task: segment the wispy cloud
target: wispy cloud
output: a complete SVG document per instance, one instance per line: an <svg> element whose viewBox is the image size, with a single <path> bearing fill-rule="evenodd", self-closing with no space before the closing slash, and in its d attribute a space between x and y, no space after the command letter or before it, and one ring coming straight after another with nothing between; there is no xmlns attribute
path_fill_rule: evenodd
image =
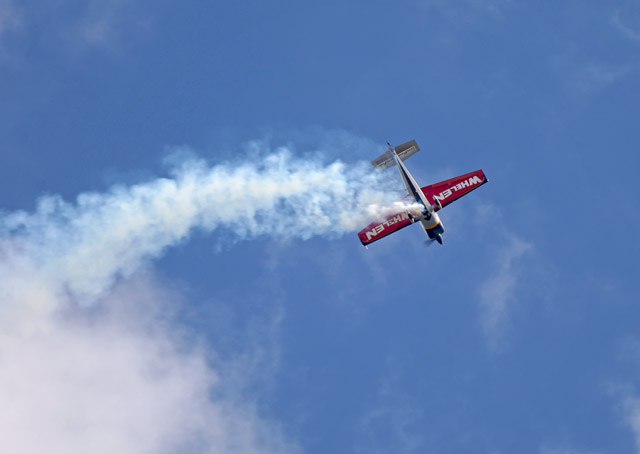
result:
<svg viewBox="0 0 640 454"><path fill-rule="evenodd" d="M613 85L637 72L640 68L640 64L633 59L625 62L610 62L600 59L592 57L578 56L570 53L556 56L551 60L551 65L562 79L564 79L569 90L575 94L581 96L590 95Z"/></svg>
<svg viewBox="0 0 640 454"><path fill-rule="evenodd" d="M514 236L508 236L505 245L498 251L495 269L489 277L485 280L480 289L480 296L482 316L482 325L491 349L498 349L509 314L510 307L517 301L516 292L517 286L520 275L520 270L518 266L518 260L533 248L530 244Z"/></svg>
<svg viewBox="0 0 640 454"><path fill-rule="evenodd" d="M562 51L551 59L550 64L560 78L564 79L570 91L579 96L590 95L612 86L628 78L635 77L640 69L640 61L637 57L637 53L632 47L623 45L628 43L640 44L640 33L634 24L640 24L640 17L637 9L628 8L624 10L616 9L606 16L599 15L592 18L603 32L587 37L591 40L595 35L599 38L590 45L585 45L582 41L568 42ZM609 50L602 53L602 48ZM621 41L620 37L626 38Z"/></svg>
<svg viewBox="0 0 640 454"><path fill-rule="evenodd" d="M540 454L604 454L600 451L586 450L582 450L569 447L559 447L544 447L540 450Z"/></svg>
<svg viewBox="0 0 640 454"><path fill-rule="evenodd" d="M0 44L2 44L2 39L5 34L20 27L21 23L21 18L17 8L13 0L0 0Z"/></svg>
<svg viewBox="0 0 640 454"><path fill-rule="evenodd" d="M640 394L638 390L636 378L640 369L640 338L633 336L626 336L618 339L617 354L617 360L624 364L626 373L622 378L619 377L606 383L604 387L605 391L614 399L616 412L621 419L624 425L631 431L635 445L635 453L640 454Z"/></svg>
<svg viewBox="0 0 640 454"><path fill-rule="evenodd" d="M465 24L474 23L486 17L493 17L497 18L501 17L507 7L512 3L511 0L412 0L415 5L428 11L434 11L451 22Z"/></svg>
<svg viewBox="0 0 640 454"><path fill-rule="evenodd" d="M631 384L610 384L607 389L611 395L619 399L619 403L623 414L624 421L631 430L634 437L636 447L635 452L640 454L640 398Z"/></svg>
<svg viewBox="0 0 640 454"><path fill-rule="evenodd" d="M409 453L425 452L425 440L423 428L423 416L421 410L414 405L414 400L399 386L398 377L388 377L381 382L376 399L373 403L373 407L362 417L357 428L357 440L354 449L355 453L371 453L369 454L396 452Z"/></svg>
<svg viewBox="0 0 640 454"><path fill-rule="evenodd" d="M19 30L22 38L19 49L24 50L25 46L44 46L49 54L53 51L71 54L81 53L91 50L117 51L133 37L146 33L153 28L154 15L166 2L162 0L151 2L147 0L88 0L79 2L71 0L62 0L49 3L26 1L19 4L12 0L0 0L0 44L10 32ZM20 62L23 56L17 53L18 47L13 48L7 43L3 52L14 62Z"/></svg>
<svg viewBox="0 0 640 454"><path fill-rule="evenodd" d="M145 1L137 0L91 0L84 2L84 6L77 19L77 23L68 30L69 37L75 40L76 45L83 46L89 48L95 47L109 49L113 49L119 46L127 35L142 28L147 28L151 21L150 4L143 8Z"/></svg>
<svg viewBox="0 0 640 454"><path fill-rule="evenodd" d="M579 71L575 73L574 86L580 93L588 94L609 86L635 72L640 68L640 64L609 64L601 62L592 62L581 67Z"/></svg>
<svg viewBox="0 0 640 454"><path fill-rule="evenodd" d="M618 9L614 11L611 21L614 27L624 36L635 43L640 44L640 31L637 30L626 24L624 20L621 18L622 12Z"/></svg>
<svg viewBox="0 0 640 454"><path fill-rule="evenodd" d="M490 350L500 350L510 311L517 300L517 288L521 275L520 260L533 249L533 245L523 240L504 227L497 231L493 228L492 233L497 239L494 268L479 287L481 322ZM483 219L489 218L496 219L501 217L500 211L492 205L478 205L478 211L483 215L477 217Z"/></svg>

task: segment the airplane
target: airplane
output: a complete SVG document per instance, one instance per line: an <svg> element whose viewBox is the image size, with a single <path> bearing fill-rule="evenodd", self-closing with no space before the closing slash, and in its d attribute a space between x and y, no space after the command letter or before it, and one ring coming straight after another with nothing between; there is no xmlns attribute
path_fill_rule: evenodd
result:
<svg viewBox="0 0 640 454"><path fill-rule="evenodd" d="M406 167L403 161L421 150L414 139L396 147L387 142L388 150L372 162L373 168L386 169L396 164L409 195L403 199L402 208L380 220L374 221L358 233L358 237L365 248L370 244L409 225L419 222L422 226L430 242L435 241L442 245L443 239L444 227L437 212L451 203L488 182L488 180L481 169L424 187L419 186Z"/></svg>

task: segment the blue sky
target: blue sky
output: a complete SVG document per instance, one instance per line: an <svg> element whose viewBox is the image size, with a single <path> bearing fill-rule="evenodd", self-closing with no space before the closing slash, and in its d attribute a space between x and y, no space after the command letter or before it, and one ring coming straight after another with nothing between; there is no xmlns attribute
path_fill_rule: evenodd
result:
<svg viewBox="0 0 640 454"><path fill-rule="evenodd" d="M635 2L475 0L178 2L137 0L0 1L0 304L0 443L15 452L232 453L476 453L595 454L640 453L640 312L637 307L638 205L635 189L640 139L640 6ZM366 168L387 140L397 144L413 139L423 150L406 162L420 184L428 184L482 167L490 183L442 211L445 245L424 247L421 229L408 228L364 250L355 235L362 210L389 190L403 190L395 170L375 176ZM300 177L313 192L300 192L292 182Z"/></svg>

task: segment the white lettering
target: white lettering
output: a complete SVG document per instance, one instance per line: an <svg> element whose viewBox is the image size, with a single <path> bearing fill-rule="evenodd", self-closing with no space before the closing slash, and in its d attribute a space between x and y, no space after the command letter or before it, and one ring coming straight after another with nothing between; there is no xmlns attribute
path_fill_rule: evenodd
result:
<svg viewBox="0 0 640 454"><path fill-rule="evenodd" d="M384 226L383 224L379 224L379 225L375 227L370 231L366 232L367 240L370 240L371 238L376 236L384 230Z"/></svg>
<svg viewBox="0 0 640 454"><path fill-rule="evenodd" d="M447 198L452 195L452 191L458 191L471 186L483 182L478 176L473 176L473 177L461 182L454 186L442 192L438 195L433 195L433 199L443 200Z"/></svg>
<svg viewBox="0 0 640 454"><path fill-rule="evenodd" d="M382 232L385 228L386 225L388 227L394 224L398 223L406 219L408 219L408 215L406 213L402 213L386 220L372 229L366 233L367 240L371 240L371 238L376 236Z"/></svg>

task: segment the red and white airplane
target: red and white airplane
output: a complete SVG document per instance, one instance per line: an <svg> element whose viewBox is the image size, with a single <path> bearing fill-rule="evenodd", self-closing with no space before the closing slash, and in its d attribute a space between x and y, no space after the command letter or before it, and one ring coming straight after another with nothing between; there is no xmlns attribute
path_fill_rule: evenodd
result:
<svg viewBox="0 0 640 454"><path fill-rule="evenodd" d="M429 239L437 241L442 245L442 236L444 228L437 212L446 206L484 184L488 181L481 169L437 183L424 187L420 187L404 165L403 161L420 150L416 142L413 140L393 148L389 143L386 152L372 162L373 167L385 169L396 164L408 192L408 196L403 200L404 204L402 209L388 216L381 221L375 221L358 233L359 238L365 247L369 244L416 222L420 222ZM410 202L412 197L415 202Z"/></svg>

